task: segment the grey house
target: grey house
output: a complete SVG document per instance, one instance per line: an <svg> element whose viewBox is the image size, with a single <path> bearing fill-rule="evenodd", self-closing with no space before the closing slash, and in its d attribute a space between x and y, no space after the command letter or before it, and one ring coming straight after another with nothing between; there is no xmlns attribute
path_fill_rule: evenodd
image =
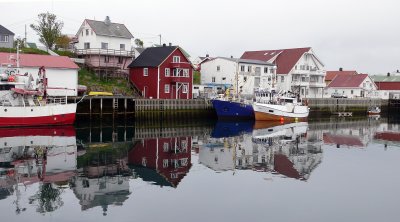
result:
<svg viewBox="0 0 400 222"><path fill-rule="evenodd" d="M0 48L13 48L14 40L14 33L9 30L3 26L1 24L0 26Z"/></svg>

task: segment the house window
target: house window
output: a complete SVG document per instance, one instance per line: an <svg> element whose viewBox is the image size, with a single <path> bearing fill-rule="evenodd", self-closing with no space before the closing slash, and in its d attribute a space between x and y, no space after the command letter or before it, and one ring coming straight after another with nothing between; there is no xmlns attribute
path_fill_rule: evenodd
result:
<svg viewBox="0 0 400 222"><path fill-rule="evenodd" d="M180 56L173 56L173 63L180 63Z"/></svg>
<svg viewBox="0 0 400 222"><path fill-rule="evenodd" d="M363 83L363 87L366 87L366 83Z"/></svg>
<svg viewBox="0 0 400 222"><path fill-rule="evenodd" d="M215 83L216 81L216 77L212 77L212 82Z"/></svg>
<svg viewBox="0 0 400 222"><path fill-rule="evenodd" d="M143 70L143 74L144 76L148 76L148 68L144 68Z"/></svg>
<svg viewBox="0 0 400 222"><path fill-rule="evenodd" d="M91 30L91 35L93 35L93 30Z"/></svg>
<svg viewBox="0 0 400 222"><path fill-rule="evenodd" d="M169 68L165 68L165 76L168 77L170 76L170 69Z"/></svg>
<svg viewBox="0 0 400 222"><path fill-rule="evenodd" d="M89 29L86 29L86 36L90 35L89 34Z"/></svg>
<svg viewBox="0 0 400 222"><path fill-rule="evenodd" d="M167 168L169 164L169 163L168 159L163 159L163 168Z"/></svg>
<svg viewBox="0 0 400 222"><path fill-rule="evenodd" d="M189 77L189 69L183 69L183 76L185 77Z"/></svg>
<svg viewBox="0 0 400 222"><path fill-rule="evenodd" d="M169 150L169 144L166 142L164 142L163 145L163 150L164 152L168 152Z"/></svg>
<svg viewBox="0 0 400 222"><path fill-rule="evenodd" d="M120 50L125 50L125 44L120 44Z"/></svg>
<svg viewBox="0 0 400 222"><path fill-rule="evenodd" d="M83 30L81 33L82 37L84 34Z"/></svg>
<svg viewBox="0 0 400 222"><path fill-rule="evenodd" d="M248 72L251 72L252 68L251 66L248 66Z"/></svg>
<svg viewBox="0 0 400 222"><path fill-rule="evenodd" d="M222 77L222 80L226 80L226 77Z"/></svg>
<svg viewBox="0 0 400 222"><path fill-rule="evenodd" d="M123 57L118 57L118 64L122 64L123 62Z"/></svg>
<svg viewBox="0 0 400 222"><path fill-rule="evenodd" d="M84 45L84 49L90 49L90 43L89 42L85 42Z"/></svg>
<svg viewBox="0 0 400 222"><path fill-rule="evenodd" d="M353 95L353 90L351 90L351 94Z"/></svg>
<svg viewBox="0 0 400 222"><path fill-rule="evenodd" d="M164 92L166 93L170 93L170 85L168 84L166 84L164 88Z"/></svg>
<svg viewBox="0 0 400 222"><path fill-rule="evenodd" d="M217 66L217 70L219 73L220 69L220 66Z"/></svg>
<svg viewBox="0 0 400 222"><path fill-rule="evenodd" d="M182 91L183 93L187 93L188 91L188 85L184 84L186 85L183 85L183 90Z"/></svg>
<svg viewBox="0 0 400 222"><path fill-rule="evenodd" d="M281 76L281 82L284 82L284 76Z"/></svg>
<svg viewBox="0 0 400 222"><path fill-rule="evenodd" d="M268 67L264 67L264 73L268 73Z"/></svg>
<svg viewBox="0 0 400 222"><path fill-rule="evenodd" d="M108 49L108 43L101 42L103 43L101 43L101 48L104 49Z"/></svg>
<svg viewBox="0 0 400 222"><path fill-rule="evenodd" d="M244 76L243 79L244 82L248 81L247 80L247 76Z"/></svg>
<svg viewBox="0 0 400 222"><path fill-rule="evenodd" d="M9 40L9 36L7 35L0 35L0 42L8 42Z"/></svg>
<svg viewBox="0 0 400 222"><path fill-rule="evenodd" d="M105 56L104 58L104 62L106 63L110 63L109 62L110 57L109 56Z"/></svg>
<svg viewBox="0 0 400 222"><path fill-rule="evenodd" d="M240 69L243 73L245 71L245 67L246 66L242 65L241 64Z"/></svg>

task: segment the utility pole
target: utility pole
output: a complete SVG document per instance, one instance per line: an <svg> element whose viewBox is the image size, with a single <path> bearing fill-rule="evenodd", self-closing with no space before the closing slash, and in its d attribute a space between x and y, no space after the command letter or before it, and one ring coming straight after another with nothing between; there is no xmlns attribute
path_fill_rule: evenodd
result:
<svg viewBox="0 0 400 222"><path fill-rule="evenodd" d="M25 35L23 44L25 44L22 46L26 47L27 45L27 34L26 23L25 26Z"/></svg>
<svg viewBox="0 0 400 222"><path fill-rule="evenodd" d="M162 45L161 40L162 37L160 33L159 35L159 39L160 37L159 41L160 47Z"/></svg>

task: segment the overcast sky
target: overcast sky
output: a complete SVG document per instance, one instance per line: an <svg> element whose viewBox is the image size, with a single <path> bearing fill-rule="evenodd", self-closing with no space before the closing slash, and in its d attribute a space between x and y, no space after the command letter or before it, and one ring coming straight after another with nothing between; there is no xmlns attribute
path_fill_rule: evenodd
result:
<svg viewBox="0 0 400 222"><path fill-rule="evenodd" d="M373 74L378 73L384 73L400 69L400 0L233 0L201 0L197 1L185 0L86 0L68 0L18 0L8 1L0 0L1 9L0 18L0 23L18 35L24 36L24 24L28 25L28 41L37 41L37 36L29 27L37 18L37 14L48 11L57 15L64 23L63 33L70 34L75 34L85 18L100 20L104 20L105 16L110 16L112 22L124 23L135 37L142 39L146 45L159 42L158 34L162 34L162 41L166 43L171 42L182 47L193 57L208 54L212 56L231 56L240 57L244 51L304 47L312 47L317 55L324 63L327 70L337 70L340 66L347 70L356 70L360 72Z"/></svg>

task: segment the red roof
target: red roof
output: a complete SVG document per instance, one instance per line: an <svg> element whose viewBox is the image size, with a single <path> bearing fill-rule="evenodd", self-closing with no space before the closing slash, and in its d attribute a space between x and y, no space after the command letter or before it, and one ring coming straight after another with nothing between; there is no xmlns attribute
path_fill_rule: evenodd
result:
<svg viewBox="0 0 400 222"><path fill-rule="evenodd" d="M368 77L368 74L359 74L355 75L340 75L333 79L327 87L346 88L353 88L360 87L361 83Z"/></svg>
<svg viewBox="0 0 400 222"><path fill-rule="evenodd" d="M35 54L20 54L19 57L19 62L21 67L39 67L43 66L46 68L50 68L71 69L77 69L79 68L69 57L63 56L39 55ZM0 64L11 64L16 65L16 53L6 53L0 52ZM15 59L10 60L10 57L12 57Z"/></svg>
<svg viewBox="0 0 400 222"><path fill-rule="evenodd" d="M378 90L400 90L400 83L398 82L375 82L376 86L377 84Z"/></svg>
<svg viewBox="0 0 400 222"><path fill-rule="evenodd" d="M277 65L277 74L288 74L293 68L298 61L304 53L308 52L312 49L309 47L305 48L284 49L274 50L252 51L247 51L242 55L240 59L246 59L259 60L267 62L267 61L272 62ZM273 57L277 56L275 60L276 61L270 61Z"/></svg>
<svg viewBox="0 0 400 222"><path fill-rule="evenodd" d="M400 140L400 133L394 132L379 132L374 135L374 139L377 139L387 141L399 142Z"/></svg>
<svg viewBox="0 0 400 222"><path fill-rule="evenodd" d="M288 157L282 154L275 154L274 157L274 167L275 171L281 174L291 178L300 179L301 177L300 173L294 168L294 164L288 159Z"/></svg>
<svg viewBox="0 0 400 222"><path fill-rule="evenodd" d="M353 136L341 135L335 135L328 133L324 133L323 136L323 140L325 144L331 144L344 145L356 147L361 147L365 146L363 144L358 137Z"/></svg>
<svg viewBox="0 0 400 222"><path fill-rule="evenodd" d="M336 76L341 75L354 75L359 74L355 71L327 71L326 74L325 80L328 81L332 81Z"/></svg>

